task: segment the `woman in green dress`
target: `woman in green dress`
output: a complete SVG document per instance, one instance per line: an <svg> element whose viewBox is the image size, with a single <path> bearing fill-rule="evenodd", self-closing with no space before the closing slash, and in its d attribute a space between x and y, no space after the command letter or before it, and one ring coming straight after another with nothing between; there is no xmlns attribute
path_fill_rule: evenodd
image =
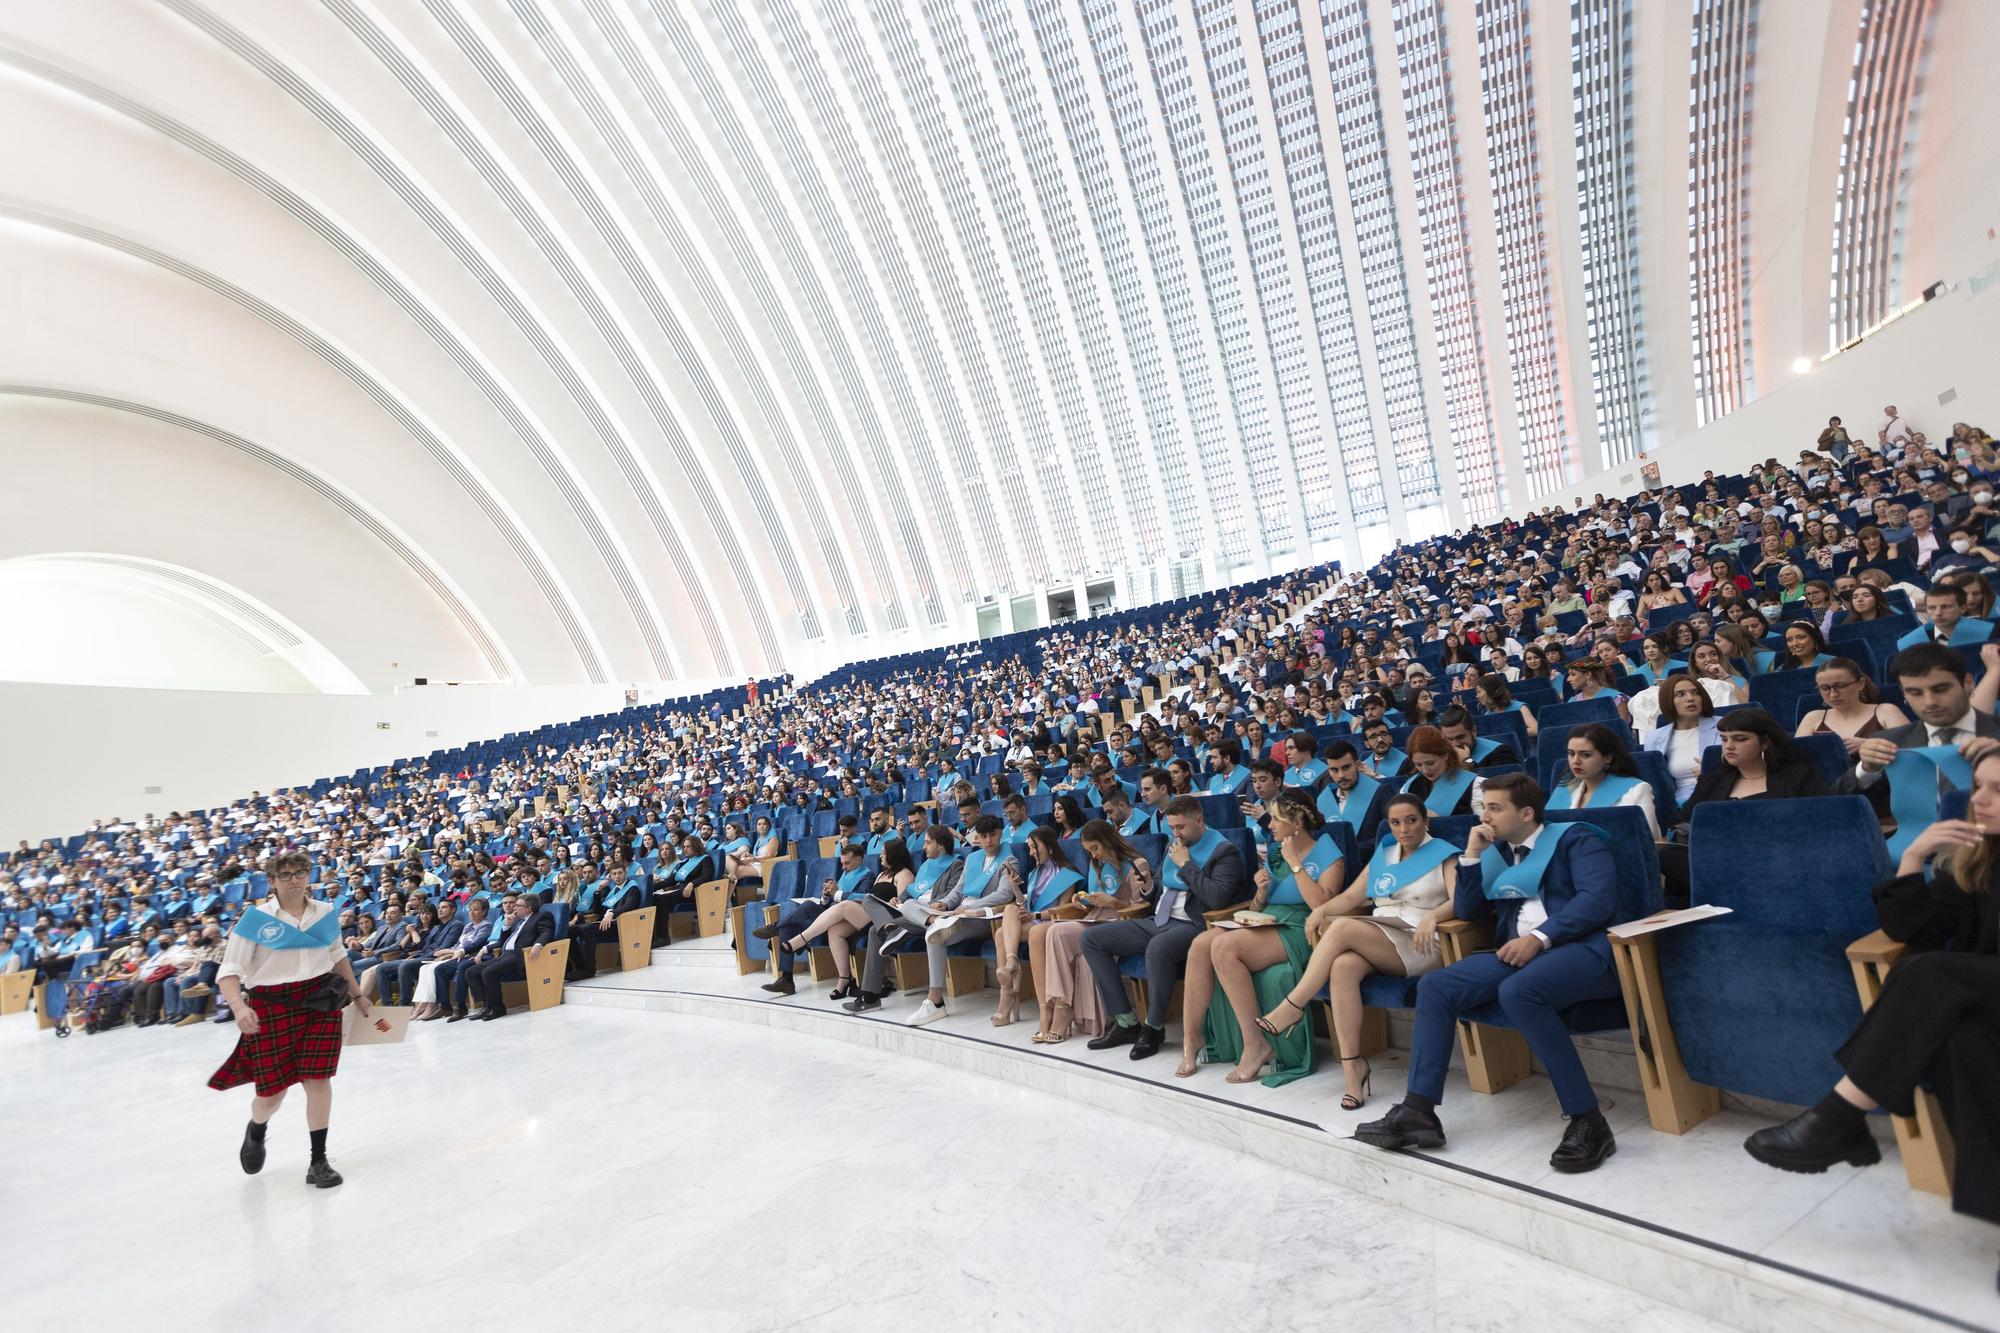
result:
<svg viewBox="0 0 2000 1333"><path fill-rule="evenodd" d="M1345 869L1337 843L1324 833L1325 820L1305 790L1286 787L1271 803L1266 864L1255 872L1256 893L1250 908L1273 919L1270 925L1214 925L1197 936L1187 960L1184 982L1183 1058L1176 1075L1190 1077L1202 1063L1235 1063L1226 1081L1241 1084L1259 1079L1272 1088L1311 1073L1315 1065L1311 1027L1301 1024L1272 1040L1254 1026L1256 1017L1288 994L1311 955L1304 927L1309 914L1342 892Z"/></svg>

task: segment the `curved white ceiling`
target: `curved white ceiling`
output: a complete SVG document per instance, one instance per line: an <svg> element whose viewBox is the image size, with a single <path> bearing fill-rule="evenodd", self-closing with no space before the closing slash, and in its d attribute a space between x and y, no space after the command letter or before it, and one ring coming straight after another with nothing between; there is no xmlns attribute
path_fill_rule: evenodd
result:
<svg viewBox="0 0 2000 1333"><path fill-rule="evenodd" d="M1969 251L1913 200L1994 151L1973 143L1979 73L2000 50L1995 10L1923 0L1692 0L913 0L300 0L154 0L151 4L6 6L0 33L0 419L66 442L36 476L89 493L93 473L182 437L223 451L158 480L165 510L289 513L297 546L327 553L326 584L257 592L376 690L413 675L549 683L719 677L881 654L970 632L974 601L1114 577L1128 602L1195 558L1209 577L1380 550L1393 538L1491 516L1691 430L1881 317ZM245 533L133 524L169 551L115 547L237 584Z"/></svg>

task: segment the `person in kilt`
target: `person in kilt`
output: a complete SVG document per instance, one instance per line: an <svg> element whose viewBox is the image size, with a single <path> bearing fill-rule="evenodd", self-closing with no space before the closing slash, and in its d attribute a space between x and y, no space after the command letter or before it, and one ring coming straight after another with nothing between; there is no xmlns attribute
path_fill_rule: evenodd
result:
<svg viewBox="0 0 2000 1333"><path fill-rule="evenodd" d="M331 1081L337 1071L342 1043L344 1001L351 1000L365 1015L369 1010L338 937L338 917L332 904L309 897L310 857L294 849L271 858L267 871L274 889L272 898L246 909L226 942L216 983L240 1031L236 1048L208 1082L217 1091L253 1082L256 1091L238 1158L245 1173L256 1174L264 1166L266 1128L293 1083L303 1085L312 1152L306 1182L321 1189L340 1185L343 1179L325 1157L332 1094Z"/></svg>

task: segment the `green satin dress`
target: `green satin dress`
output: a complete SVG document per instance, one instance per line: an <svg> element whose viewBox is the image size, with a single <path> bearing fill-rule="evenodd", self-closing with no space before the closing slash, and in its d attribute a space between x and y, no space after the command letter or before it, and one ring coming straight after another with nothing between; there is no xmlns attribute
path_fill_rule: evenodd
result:
<svg viewBox="0 0 2000 1333"><path fill-rule="evenodd" d="M1312 953L1303 929L1309 910L1293 881L1293 872L1275 839L1268 844L1266 865L1273 883L1263 911L1277 920L1276 928L1286 955L1286 961L1252 974L1259 1014L1278 1008L1297 984ZM1260 1081L1266 1087L1278 1087L1314 1072L1317 1055L1309 1018L1301 1020L1286 1036L1266 1036L1274 1051L1274 1072ZM1218 984L1210 1000L1204 1020L1204 1061L1234 1065L1243 1056L1243 1036L1228 998Z"/></svg>

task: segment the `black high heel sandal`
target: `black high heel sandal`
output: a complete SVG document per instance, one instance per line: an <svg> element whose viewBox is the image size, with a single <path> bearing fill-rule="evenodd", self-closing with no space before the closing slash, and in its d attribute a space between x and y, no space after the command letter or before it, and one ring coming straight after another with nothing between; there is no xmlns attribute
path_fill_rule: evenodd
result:
<svg viewBox="0 0 2000 1333"><path fill-rule="evenodd" d="M1372 1090L1372 1064L1364 1057L1350 1057L1341 1059L1342 1065L1358 1061L1364 1065L1364 1073L1360 1094L1344 1093L1340 1103L1341 1109L1348 1111L1356 1110L1364 1106Z"/></svg>
<svg viewBox="0 0 2000 1333"><path fill-rule="evenodd" d="M860 989L857 983L850 978L839 978L837 986L828 996L829 1000L837 1001L860 995Z"/></svg>
<svg viewBox="0 0 2000 1333"><path fill-rule="evenodd" d="M1307 1010L1287 995L1281 1003L1289 1005L1299 1013L1300 1017L1281 1031L1274 1026L1266 1017L1260 1016L1255 1021L1259 1030L1271 1037L1281 1039L1289 1036L1306 1017Z"/></svg>

